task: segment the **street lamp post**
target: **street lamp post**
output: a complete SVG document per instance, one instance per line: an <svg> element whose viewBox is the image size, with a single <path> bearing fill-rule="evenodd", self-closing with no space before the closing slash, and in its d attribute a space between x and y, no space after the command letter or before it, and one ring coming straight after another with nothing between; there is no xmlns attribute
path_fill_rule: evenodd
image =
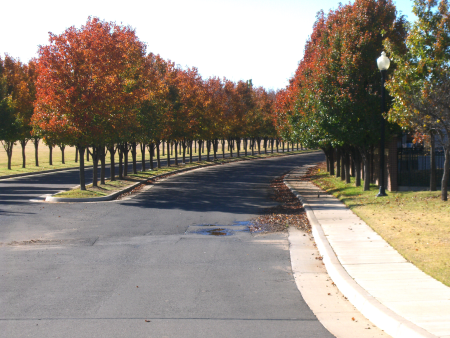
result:
<svg viewBox="0 0 450 338"><path fill-rule="evenodd" d="M390 65L390 61L385 52L383 51L380 56L377 60L377 64L379 69L381 73L381 90L382 98L381 113L382 111L381 120L381 129L380 152L380 158L379 165L380 163L379 192L376 197L382 197L387 196L385 189L385 184L384 165L385 155L384 157L385 149L385 120L383 114L385 111L385 81L387 70Z"/></svg>

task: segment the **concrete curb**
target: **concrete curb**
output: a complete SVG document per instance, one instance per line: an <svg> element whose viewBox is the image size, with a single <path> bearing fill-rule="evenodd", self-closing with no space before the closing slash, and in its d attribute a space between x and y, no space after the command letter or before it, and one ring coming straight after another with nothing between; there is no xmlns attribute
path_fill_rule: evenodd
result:
<svg viewBox="0 0 450 338"><path fill-rule="evenodd" d="M295 195L301 202L306 211L308 219L311 225L314 238L328 273L336 285L342 293L365 317L394 338L438 338L429 332L397 314L378 301L357 283L347 272L340 263L323 230L320 224L316 218L313 210L297 191L285 180L289 177L289 173L285 178L284 183Z"/></svg>
<svg viewBox="0 0 450 338"><path fill-rule="evenodd" d="M190 171L207 167L219 165L244 161L248 161L260 159L265 159L263 158L256 158L252 159L244 158L236 158L236 160L224 163L220 162L215 162L202 165L194 167L183 168L172 172L158 175L152 177L145 180L140 181L119 191L113 193L109 195L100 197L82 198L63 198L59 197L47 196L44 201L46 202L63 203L73 203L80 202L78 203L91 202L101 202L114 200L116 198L120 195L130 191L151 179L157 178L169 174L175 174L187 171ZM292 156L301 154L303 153L295 154L283 154L279 156ZM315 150L306 152L314 152ZM271 156L274 158L278 156Z"/></svg>

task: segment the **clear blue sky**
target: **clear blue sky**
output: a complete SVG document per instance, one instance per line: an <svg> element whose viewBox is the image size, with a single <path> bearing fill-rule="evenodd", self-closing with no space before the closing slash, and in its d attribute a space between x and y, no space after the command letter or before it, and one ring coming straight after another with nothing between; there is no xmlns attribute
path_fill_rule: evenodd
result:
<svg viewBox="0 0 450 338"><path fill-rule="evenodd" d="M14 57L18 57L24 62L37 55L38 45L48 44L48 32L59 34L72 25L79 27L85 23L89 15L108 21L113 21L134 27L140 39L148 44L148 50L183 66L197 67L204 78L211 76L226 77L234 81L252 79L254 84L269 89L277 89L285 87L302 57L305 43L311 33L316 13L322 9L326 12L338 6L338 0L307 1L303 0L150 0L143 1L89 0L65 1L58 0L6 1L1 5L2 15L0 22L0 55L7 53ZM396 0L397 9L413 20L411 0Z"/></svg>

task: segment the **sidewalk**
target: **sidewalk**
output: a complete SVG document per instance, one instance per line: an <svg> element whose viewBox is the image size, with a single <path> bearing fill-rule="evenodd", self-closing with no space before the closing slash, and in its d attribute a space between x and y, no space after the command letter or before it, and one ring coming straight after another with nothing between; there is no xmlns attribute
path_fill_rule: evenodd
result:
<svg viewBox="0 0 450 338"><path fill-rule="evenodd" d="M339 200L330 195L325 195L323 191L308 181L301 181L300 177L306 173L307 167L303 167L293 171L285 177L285 182L304 204L314 237L329 275L340 290L362 314L387 333L395 338L431 337L450 338L450 288L432 278L407 261L403 257Z"/></svg>

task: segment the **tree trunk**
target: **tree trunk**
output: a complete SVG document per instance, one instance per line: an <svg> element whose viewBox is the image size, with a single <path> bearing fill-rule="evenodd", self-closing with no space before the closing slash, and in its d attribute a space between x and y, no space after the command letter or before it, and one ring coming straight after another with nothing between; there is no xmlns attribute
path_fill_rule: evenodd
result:
<svg viewBox="0 0 450 338"><path fill-rule="evenodd" d="M193 159L192 148L193 143L196 143L191 140L189 140L189 150L190 148L189 153L190 158L189 161L191 163L193 163Z"/></svg>
<svg viewBox="0 0 450 338"><path fill-rule="evenodd" d="M369 155L367 151L368 150L363 150L362 149L361 154L363 158L364 168L364 191L369 191L370 189L370 176L369 159Z"/></svg>
<svg viewBox="0 0 450 338"><path fill-rule="evenodd" d="M53 146L49 146L51 145L47 146L49 147L49 165L53 165L52 160L52 154Z"/></svg>
<svg viewBox="0 0 450 338"><path fill-rule="evenodd" d="M370 189L370 182L369 161L369 154L366 148L365 147L361 147L360 149L359 147L359 153L362 160L363 170L362 179L364 182L363 190L365 191L369 191Z"/></svg>
<svg viewBox="0 0 450 338"><path fill-rule="evenodd" d="M99 147L94 145L93 147L92 145L92 152L93 170L93 181L92 185L93 187L97 187L98 185L98 157Z"/></svg>
<svg viewBox="0 0 450 338"><path fill-rule="evenodd" d="M106 172L105 174L106 164L106 160L105 162L106 156L106 152L105 145L101 145L103 146L99 147L99 156L101 165L100 174L100 184L104 185L106 183L105 180Z"/></svg>
<svg viewBox="0 0 450 338"><path fill-rule="evenodd" d="M326 170L329 174L330 170L330 157L329 150L325 150L323 147L322 149L324 152L326 156Z"/></svg>
<svg viewBox="0 0 450 338"><path fill-rule="evenodd" d="M110 179L111 181L115 181L115 148L114 144L113 144L108 147L108 150L110 154Z"/></svg>
<svg viewBox="0 0 450 338"><path fill-rule="evenodd" d="M430 163L430 191L435 191L437 190L436 177L436 166L435 145L435 136L434 132L431 132L430 135L431 146Z"/></svg>
<svg viewBox="0 0 450 338"><path fill-rule="evenodd" d="M78 148L76 145L75 159L75 163L79 162L78 161L78 156L79 150L78 152Z"/></svg>
<svg viewBox="0 0 450 338"><path fill-rule="evenodd" d="M22 150L22 168L26 168L26 161L25 148L28 141L29 140L24 139L22 140L20 140L20 142Z"/></svg>
<svg viewBox="0 0 450 338"><path fill-rule="evenodd" d="M162 155L164 158L165 154L165 141L162 141Z"/></svg>
<svg viewBox="0 0 450 338"><path fill-rule="evenodd" d="M230 152L230 156L232 159L233 155L233 142L230 138L228 141Z"/></svg>
<svg viewBox="0 0 450 338"><path fill-rule="evenodd" d="M336 176L337 178L341 176L341 152L339 148L337 148L336 153Z"/></svg>
<svg viewBox="0 0 450 338"><path fill-rule="evenodd" d="M235 143L236 141L236 149L237 157L240 157L240 152L241 142L241 138L237 137Z"/></svg>
<svg viewBox="0 0 450 338"><path fill-rule="evenodd" d="M217 159L217 153L218 143L218 139L214 139L213 142L213 153L214 151L213 158L215 162Z"/></svg>
<svg viewBox="0 0 450 338"><path fill-rule="evenodd" d="M149 163L150 170L153 170L154 168L153 160L154 154L155 144L152 142L151 141L148 145L149 157L150 158Z"/></svg>
<svg viewBox="0 0 450 338"><path fill-rule="evenodd" d="M285 143L286 142L282 141L282 150L283 154L285 150Z"/></svg>
<svg viewBox="0 0 450 338"><path fill-rule="evenodd" d="M62 159L62 164L65 164L65 145L60 145L62 146L59 146L61 151Z"/></svg>
<svg viewBox="0 0 450 338"><path fill-rule="evenodd" d="M448 195L448 184L450 165L450 149L448 145L444 147L445 160L444 163L444 171L441 183L441 198L443 201L447 201Z"/></svg>
<svg viewBox="0 0 450 338"><path fill-rule="evenodd" d="M123 172L123 176L125 179L128 175L128 160L129 154L128 156L129 150L129 146L127 142L125 142L124 145L124 161Z"/></svg>
<svg viewBox="0 0 450 338"><path fill-rule="evenodd" d="M146 150L146 146L145 144L141 142L140 144L141 156L141 172L145 172L146 168L145 157Z"/></svg>
<svg viewBox="0 0 450 338"><path fill-rule="evenodd" d="M119 160L119 179L122 180L123 178L123 160L124 150L124 146L121 142L118 146Z"/></svg>
<svg viewBox="0 0 450 338"><path fill-rule="evenodd" d="M356 157L355 159L354 154L352 150L350 163L351 171L351 175L352 177L356 177Z"/></svg>
<svg viewBox="0 0 450 338"><path fill-rule="evenodd" d="M167 167L170 167L170 145L168 140L167 143Z"/></svg>
<svg viewBox="0 0 450 338"><path fill-rule="evenodd" d="M157 168L159 169L161 168L160 151L160 146L161 142L158 140L156 143L156 147L157 163Z"/></svg>
<svg viewBox="0 0 450 338"><path fill-rule="evenodd" d="M207 145L207 161L210 162L210 155L211 141L209 140L206 141Z"/></svg>
<svg viewBox="0 0 450 338"><path fill-rule="evenodd" d="M261 155L261 138L257 138L258 153L258 155Z"/></svg>
<svg viewBox="0 0 450 338"><path fill-rule="evenodd" d="M33 141L35 149L35 166L39 166L38 152L39 140L41 139L37 138L33 138ZM78 156L78 154L76 151L76 156Z"/></svg>
<svg viewBox="0 0 450 338"><path fill-rule="evenodd" d="M175 158L175 166L178 166L178 141L176 141L174 142Z"/></svg>
<svg viewBox="0 0 450 338"><path fill-rule="evenodd" d="M264 147L264 154L267 154L267 139L265 136L263 145Z"/></svg>
<svg viewBox="0 0 450 338"><path fill-rule="evenodd" d="M279 150L279 140L276 140L276 151L278 154Z"/></svg>
<svg viewBox="0 0 450 338"><path fill-rule="evenodd" d="M3 142L3 146L6 152L8 160L7 166L8 170L11 170L12 154L12 153L14 142L6 141Z"/></svg>
<svg viewBox="0 0 450 338"><path fill-rule="evenodd" d="M83 146L78 145L78 148L80 156L79 174L80 180L80 190L84 191L85 189L86 191L85 181L84 162L84 157L85 147Z"/></svg>
<svg viewBox="0 0 450 338"><path fill-rule="evenodd" d="M137 165L136 160L137 150L137 146L136 142L132 142L131 146L132 160L132 170L133 174L137 174Z"/></svg>
<svg viewBox="0 0 450 338"><path fill-rule="evenodd" d="M222 158L225 158L225 139L222 139Z"/></svg>
<svg viewBox="0 0 450 338"><path fill-rule="evenodd" d="M202 150L201 152L202 146L202 141L200 140L198 140L198 146L199 150L198 155L198 162L201 162L202 160L201 156L202 154Z"/></svg>
<svg viewBox="0 0 450 338"><path fill-rule="evenodd" d="M188 142L184 139L183 138L182 145L183 149L182 158L182 164L186 164L186 148L187 144L185 143Z"/></svg>
<svg viewBox="0 0 450 338"><path fill-rule="evenodd" d="M358 154L356 149L354 149L352 153L353 154L355 169L355 186L357 187L361 186L361 162Z"/></svg>
<svg viewBox="0 0 450 338"><path fill-rule="evenodd" d="M90 147L86 147L86 151L87 149L86 154L86 161L89 162L90 161L89 156L89 150L88 152L89 148Z"/></svg>
<svg viewBox="0 0 450 338"><path fill-rule="evenodd" d="M335 174L334 161L334 155L335 149L332 147L331 147L329 155L329 171L330 175L334 175ZM297 144L297 151L298 149L298 142Z"/></svg>
<svg viewBox="0 0 450 338"><path fill-rule="evenodd" d="M347 151L345 153L345 180L346 184L350 183L350 165L351 167L350 158L350 153L351 152Z"/></svg>
<svg viewBox="0 0 450 338"><path fill-rule="evenodd" d="M341 176L339 177L341 177L341 181L344 181L345 179L345 153L342 149L341 152L341 173L340 171Z"/></svg>
<svg viewBox="0 0 450 338"><path fill-rule="evenodd" d="M370 172L370 183L374 184L375 183L374 170L375 172L374 163L374 146L372 146L370 152L369 168Z"/></svg>

